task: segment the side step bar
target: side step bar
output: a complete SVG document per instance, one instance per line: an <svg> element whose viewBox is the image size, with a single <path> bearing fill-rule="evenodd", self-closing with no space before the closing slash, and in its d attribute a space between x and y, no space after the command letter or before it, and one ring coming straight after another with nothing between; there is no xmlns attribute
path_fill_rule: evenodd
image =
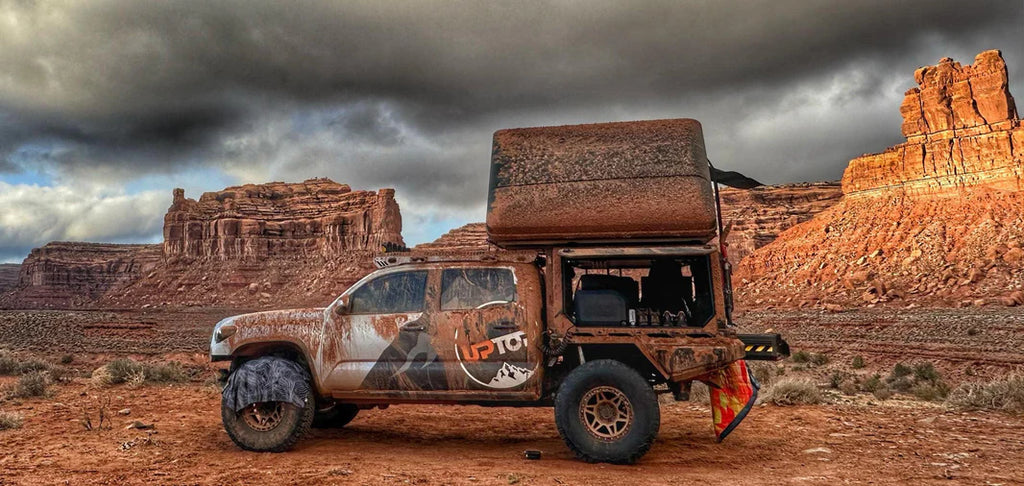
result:
<svg viewBox="0 0 1024 486"><path fill-rule="evenodd" d="M789 346L780 334L739 334L738 337L744 344L744 348L746 353L745 360L761 360L774 361L784 359L790 355Z"/></svg>

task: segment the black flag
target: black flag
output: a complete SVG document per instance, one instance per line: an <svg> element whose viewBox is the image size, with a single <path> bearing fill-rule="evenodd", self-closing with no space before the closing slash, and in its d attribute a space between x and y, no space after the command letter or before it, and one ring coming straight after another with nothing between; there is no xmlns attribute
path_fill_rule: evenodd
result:
<svg viewBox="0 0 1024 486"><path fill-rule="evenodd" d="M756 180L734 171L723 171L711 166L711 181L731 187L741 189L751 189L763 185L763 184Z"/></svg>

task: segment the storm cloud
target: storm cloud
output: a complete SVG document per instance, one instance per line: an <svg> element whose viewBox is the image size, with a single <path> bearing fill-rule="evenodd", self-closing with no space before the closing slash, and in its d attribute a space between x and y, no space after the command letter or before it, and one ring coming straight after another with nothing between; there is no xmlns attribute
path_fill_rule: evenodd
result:
<svg viewBox="0 0 1024 486"><path fill-rule="evenodd" d="M359 188L396 187L405 218L406 238L414 243L437 236L439 225L481 219L492 131L506 127L686 116L703 121L710 155L717 165L772 183L838 178L849 159L900 141L898 104L915 68L948 56L967 64L983 49L1002 49L1011 70L1011 91L1024 93L1024 4L1018 1L741 1L383 2L175 1L171 2L0 0L0 179L3 191L37 183L89 198L152 198L151 191L163 191L169 204L171 182L189 182L192 173L217 173L232 184L326 176ZM34 240L31 227L20 227L16 245L9 227L0 229L0 259L12 259L48 238L111 239L107 232L51 234L41 225ZM116 239L153 240L155 231L149 222ZM2 209L10 220L27 218L13 203ZM185 186L190 194L215 188ZM145 191L130 189L146 180Z"/></svg>

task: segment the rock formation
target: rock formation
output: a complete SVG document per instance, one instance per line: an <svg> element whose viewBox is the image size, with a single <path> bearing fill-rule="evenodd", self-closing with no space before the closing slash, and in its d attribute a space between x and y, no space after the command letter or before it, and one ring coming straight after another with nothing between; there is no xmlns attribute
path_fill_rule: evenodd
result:
<svg viewBox="0 0 1024 486"><path fill-rule="evenodd" d="M326 179L313 179L291 185L278 182L257 185L253 184L228 188L222 191L204 193L197 201L185 198L183 189L175 189L173 202L165 217L164 232L164 254L168 257L262 258L284 256L331 256L354 250L376 250L387 244L403 244L401 233L401 218L393 189L382 189L377 192L351 190L349 186Z"/></svg>
<svg viewBox="0 0 1024 486"><path fill-rule="evenodd" d="M19 280L20 264L0 264L0 294L1 294L16 287Z"/></svg>
<svg viewBox="0 0 1024 486"><path fill-rule="evenodd" d="M424 243L416 246L413 250L419 252L476 252L495 251L499 248L487 242L486 223L470 223L458 228L449 231L433 242Z"/></svg>
<svg viewBox="0 0 1024 486"><path fill-rule="evenodd" d="M162 260L160 245L132 245L65 242L52 242L42 247L33 249L21 266L17 288L17 305L25 307L62 307L72 305L88 304L109 290L137 279L159 266ZM14 295L3 298L4 306L12 306Z"/></svg>
<svg viewBox="0 0 1024 486"><path fill-rule="evenodd" d="M889 148L880 154L866 155L853 160L845 171L842 182L844 194L863 195L895 190L908 195L957 194L951 188L981 186L1020 192L1022 172L1020 160L1024 147L1024 130L1020 126L1013 98L1008 90L1007 68L998 50L982 52L976 57L974 65L964 67L945 57L936 65L918 69L915 74L919 87L908 90L900 110L903 120L902 130L908 142Z"/></svg>
<svg viewBox="0 0 1024 486"><path fill-rule="evenodd" d="M735 265L755 250L764 246L773 241L783 230L807 220L836 203L843 193L838 182L819 182L757 187L749 190L726 188L721 188L722 219L730 229L727 238L729 259Z"/></svg>
<svg viewBox="0 0 1024 486"><path fill-rule="evenodd" d="M242 306L316 305L326 303L373 268L372 256L385 246L404 246L401 234L401 218L393 190L356 191L327 179L313 179L298 183L251 184L203 194L198 200L186 199L182 189L174 189L173 202L165 217L163 245L128 245L81 243L52 243L33 250L22 266L17 288L0 298L0 307L57 307L93 305L104 307L219 304Z"/></svg>
<svg viewBox="0 0 1024 486"><path fill-rule="evenodd" d="M909 90L900 109L907 141L880 153L852 159L842 178L843 196L839 203L806 222L784 231L777 240L747 257L737 269L739 300L746 305L791 304L873 305L891 302L906 304L907 299L937 305L1024 305L1024 249L1024 188L1020 185L1024 163L1024 134L1008 87L1006 66L997 50L980 53L972 66L964 66L947 59L914 73L920 87Z"/></svg>

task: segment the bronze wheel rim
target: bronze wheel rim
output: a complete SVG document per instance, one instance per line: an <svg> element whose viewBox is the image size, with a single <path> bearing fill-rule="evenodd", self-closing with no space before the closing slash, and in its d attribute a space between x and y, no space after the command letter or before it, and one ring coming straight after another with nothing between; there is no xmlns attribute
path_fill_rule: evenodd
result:
<svg viewBox="0 0 1024 486"><path fill-rule="evenodd" d="M242 410L241 414L244 421L247 425L254 430L264 432L272 430L278 426L282 421L284 409L282 402L260 402L248 406Z"/></svg>
<svg viewBox="0 0 1024 486"><path fill-rule="evenodd" d="M589 390L580 401L579 412L580 419L589 433L598 439L607 442L618 440L627 434L633 421L633 410L629 399L619 389L609 386L601 386Z"/></svg>

